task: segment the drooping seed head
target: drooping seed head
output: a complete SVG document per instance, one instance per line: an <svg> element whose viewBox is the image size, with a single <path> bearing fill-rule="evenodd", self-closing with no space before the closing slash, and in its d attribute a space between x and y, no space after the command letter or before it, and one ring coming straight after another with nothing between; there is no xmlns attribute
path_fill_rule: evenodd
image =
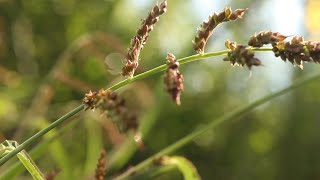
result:
<svg viewBox="0 0 320 180"><path fill-rule="evenodd" d="M197 33L193 42L193 47L196 52L200 54L204 53L204 49L208 40L212 35L213 34L213 30L219 25L224 22L233 21L242 18L247 9L238 9L233 12L232 12L231 8L225 8L223 11L218 14L215 13L211 16L209 16L208 20L203 22L199 28L197 29Z"/></svg>
<svg viewBox="0 0 320 180"><path fill-rule="evenodd" d="M164 77L164 84L165 82L167 92L169 93L173 101L174 100L178 106L179 104L180 106L181 102L180 98L184 88L183 85L183 80L184 82L183 76L179 71L179 69L178 69L180 65L173 54L169 53L168 52L167 59L167 68L166 73Z"/></svg>
<svg viewBox="0 0 320 180"><path fill-rule="evenodd" d="M133 130L137 130L138 126L138 119L135 113L131 112L126 105L124 99L120 97L114 92L110 90L100 89L102 90L96 91L91 91L85 95L83 102L85 106L85 110L90 109L95 110L93 109L98 109L105 113L110 119L112 119L115 124L116 124L120 131L124 131L125 132L132 129Z"/></svg>
<svg viewBox="0 0 320 180"><path fill-rule="evenodd" d="M228 39L225 43L225 46L230 50L227 55L228 56L223 59L224 61L228 61L233 65L237 65L242 66L246 65L250 70L252 67L253 66L258 66L262 65L261 61L257 58L254 57L254 53L252 51L248 50L246 46L239 44L235 43L237 42L228 41Z"/></svg>

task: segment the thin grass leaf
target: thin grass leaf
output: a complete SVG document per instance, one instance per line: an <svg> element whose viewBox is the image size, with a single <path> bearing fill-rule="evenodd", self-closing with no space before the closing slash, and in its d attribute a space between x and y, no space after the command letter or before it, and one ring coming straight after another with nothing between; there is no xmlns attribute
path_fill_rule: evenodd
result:
<svg viewBox="0 0 320 180"><path fill-rule="evenodd" d="M17 154L17 156L20 161L28 171L35 180L44 180L45 178L41 171L40 170L37 166L32 159L24 149ZM0 156L3 156L3 154L9 153L15 149L18 145L19 144L15 141L7 140L0 144L0 152L4 153L2 154L0 154Z"/></svg>
<svg viewBox="0 0 320 180"><path fill-rule="evenodd" d="M163 165L175 165L182 174L185 180L201 180L201 178L198 173L196 168L192 163L192 162L185 158L181 156L165 156L161 158L160 163Z"/></svg>

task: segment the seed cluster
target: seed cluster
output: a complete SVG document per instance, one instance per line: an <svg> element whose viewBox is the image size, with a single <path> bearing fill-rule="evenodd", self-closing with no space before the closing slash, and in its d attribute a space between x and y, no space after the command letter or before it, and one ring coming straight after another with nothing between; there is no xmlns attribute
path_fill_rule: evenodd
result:
<svg viewBox="0 0 320 180"><path fill-rule="evenodd" d="M311 62L320 63L320 42L312 41L304 41L302 37L294 36L289 42L284 40L288 37L276 32L266 31L262 31L257 34L253 35L250 39L248 43L250 46L257 47L261 47L266 44L271 44L273 48L273 51L276 57L280 57L283 61L287 61L287 60L293 64L303 68L303 62Z"/></svg>
<svg viewBox="0 0 320 180"><path fill-rule="evenodd" d="M226 41L225 44L226 47L232 51L230 51L228 52L227 57L226 57L222 60L226 61L230 61L231 64L234 65L244 66L245 64L250 70L252 66L259 66L261 65L261 61L257 58L254 57L254 53L248 49L247 48L245 45L237 44L236 42Z"/></svg>
<svg viewBox="0 0 320 180"><path fill-rule="evenodd" d="M256 33L249 39L248 45L254 47L262 47L264 45L268 44L272 44L277 43L283 41L288 37L277 32L265 31L260 31L262 32Z"/></svg>
<svg viewBox="0 0 320 180"><path fill-rule="evenodd" d="M126 63L122 69L122 75L125 76L132 77L139 64L138 64L140 52L143 48L148 38L151 31L153 30L155 23L159 21L159 16L165 13L167 9L167 2L166 0L161 3L162 4L156 5L155 5L151 11L146 19L142 20L142 24L141 25L137 31L135 36L132 38L131 42L131 46L128 50L125 60Z"/></svg>
<svg viewBox="0 0 320 180"><path fill-rule="evenodd" d="M167 66L166 73L164 77L164 80L166 87L167 92L171 95L172 100L174 100L178 106L179 105L181 104L180 97L182 92L184 88L183 85L183 80L184 82L183 76L179 71L179 69L178 69L180 65L173 54L169 53L168 52L167 59Z"/></svg>
<svg viewBox="0 0 320 180"><path fill-rule="evenodd" d="M219 25L224 22L233 21L243 17L244 12L248 9L238 9L233 12L232 12L231 8L225 8L224 11L223 11L218 14L214 13L211 17L210 15L208 20L203 22L198 30L197 29L197 34L193 42L193 47L196 52L200 54L204 53L204 49L208 40L213 33L213 30Z"/></svg>
<svg viewBox="0 0 320 180"><path fill-rule="evenodd" d="M100 154L100 156L98 160L97 167L96 165L95 178L97 180L104 180L104 179L106 175L106 151L103 149Z"/></svg>
<svg viewBox="0 0 320 180"><path fill-rule="evenodd" d="M303 68L303 62L312 62L319 63L320 61L320 42L312 41L304 41L302 37L300 37L294 36L291 41L287 42L283 41L275 44L273 44L273 53L274 51L276 57L280 56L282 60L286 61L287 60L293 64L297 65L301 68Z"/></svg>
<svg viewBox="0 0 320 180"><path fill-rule="evenodd" d="M85 109L91 109L93 110L97 108L106 113L115 123L119 128L121 131L125 131L125 132L131 129L136 130L138 126L137 118L136 115L131 112L130 112L125 103L124 99L119 97L116 93L111 91L112 90L106 90L102 89L98 91L90 91L89 93L85 94L85 99L84 97L83 102L85 105Z"/></svg>

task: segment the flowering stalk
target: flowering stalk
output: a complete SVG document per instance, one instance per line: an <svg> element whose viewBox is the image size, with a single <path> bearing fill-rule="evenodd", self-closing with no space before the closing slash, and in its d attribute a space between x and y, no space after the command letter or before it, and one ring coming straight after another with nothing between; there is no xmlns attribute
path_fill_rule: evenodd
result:
<svg viewBox="0 0 320 180"><path fill-rule="evenodd" d="M297 66L303 69L303 62L309 62L320 63L320 42L314 41L304 41L303 37L295 36L289 41L284 41L287 37L277 32L265 31L261 31L263 32L255 33L249 40L248 45L250 46L259 48L267 44L271 44L273 48L272 49L276 57L280 57L284 61L288 61ZM226 61L230 61L232 65L238 65L242 66L246 65L250 70L252 66L261 66L261 61L254 57L254 53L249 46L242 45L235 43L237 42L226 41L225 46L231 50L224 59Z"/></svg>
<svg viewBox="0 0 320 180"><path fill-rule="evenodd" d="M122 119L121 128L125 130L137 128L136 118L130 115L127 110L123 99L119 98L112 90L118 89L134 81L154 74L167 69L165 79L167 86L167 90L175 101L180 105L180 96L183 89L183 78L178 69L179 62L184 63L212 56L227 54L226 61L230 61L233 65L237 64L242 66L246 65L249 69L253 66L257 66L261 65L260 60L254 57L253 50L271 50L269 49L257 49L238 44L234 42L227 41L226 46L229 50L208 54L203 54L207 42L213 32L214 28L224 22L231 21L241 18L246 10L240 9L233 12L230 8L226 8L222 13L212 15L208 21L203 23L199 29L193 43L193 48L201 55L196 55L177 60L170 53L167 65L163 65L134 77L134 73L138 66L140 52L143 48L155 23L159 20L159 16L166 12L167 1L155 6L141 25L131 42L131 48L129 48L126 58L126 64L123 68L122 75L132 77L119 83L107 90L101 90L97 92L90 92L86 94L82 104L70 112L33 136L6 155L0 161L1 165L23 149L32 144L36 140L60 124L68 118L80 112L83 108L88 109L93 109L98 108L108 113L116 115ZM266 44L272 44L275 55L280 57L285 61L287 60L294 64L301 66L303 62L320 62L320 43L312 41L304 41L302 37L294 37L289 43L283 40L287 37L278 33L266 32L257 34L249 41L249 45L259 48ZM259 105L271 99L287 92L296 87L300 86L305 83L319 77L318 75L296 83L286 89L270 95L246 106L230 113L223 117L211 122L209 125L189 135L133 168L123 174L118 178L124 178L129 176L136 172L149 166L153 160L173 151L190 142L208 130L215 127L225 121L230 120L245 113ZM98 177L105 176L102 172Z"/></svg>
<svg viewBox="0 0 320 180"><path fill-rule="evenodd" d="M2 165L21 151L34 143L43 136L50 131L60 125L68 119L73 116L77 114L81 111L86 107L85 104L81 104L58 119L56 120L47 127L38 132L15 148L15 149L0 159L0 166ZM167 66L168 65L164 64L137 75L132 78L126 79L114 85L107 89L114 91L119 89L131 83L145 78L161 72L165 70ZM212 53L198 54L194 55L183 58L176 60L181 64L185 64L191 62L216 56L225 55L230 50L223 50L225 51L211 52ZM273 49L269 48L254 48L251 50L258 51L270 51Z"/></svg>

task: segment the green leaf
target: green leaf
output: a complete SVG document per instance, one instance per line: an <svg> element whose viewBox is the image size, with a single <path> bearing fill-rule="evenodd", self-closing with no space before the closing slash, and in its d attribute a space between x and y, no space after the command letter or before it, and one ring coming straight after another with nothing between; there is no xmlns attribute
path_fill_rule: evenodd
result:
<svg viewBox="0 0 320 180"><path fill-rule="evenodd" d="M196 167L192 164L193 163L184 157L180 156L174 156L168 157L170 156L165 156L161 158L161 164L166 165L176 165L178 169L182 174L185 180L200 180L201 178L198 173Z"/></svg>

